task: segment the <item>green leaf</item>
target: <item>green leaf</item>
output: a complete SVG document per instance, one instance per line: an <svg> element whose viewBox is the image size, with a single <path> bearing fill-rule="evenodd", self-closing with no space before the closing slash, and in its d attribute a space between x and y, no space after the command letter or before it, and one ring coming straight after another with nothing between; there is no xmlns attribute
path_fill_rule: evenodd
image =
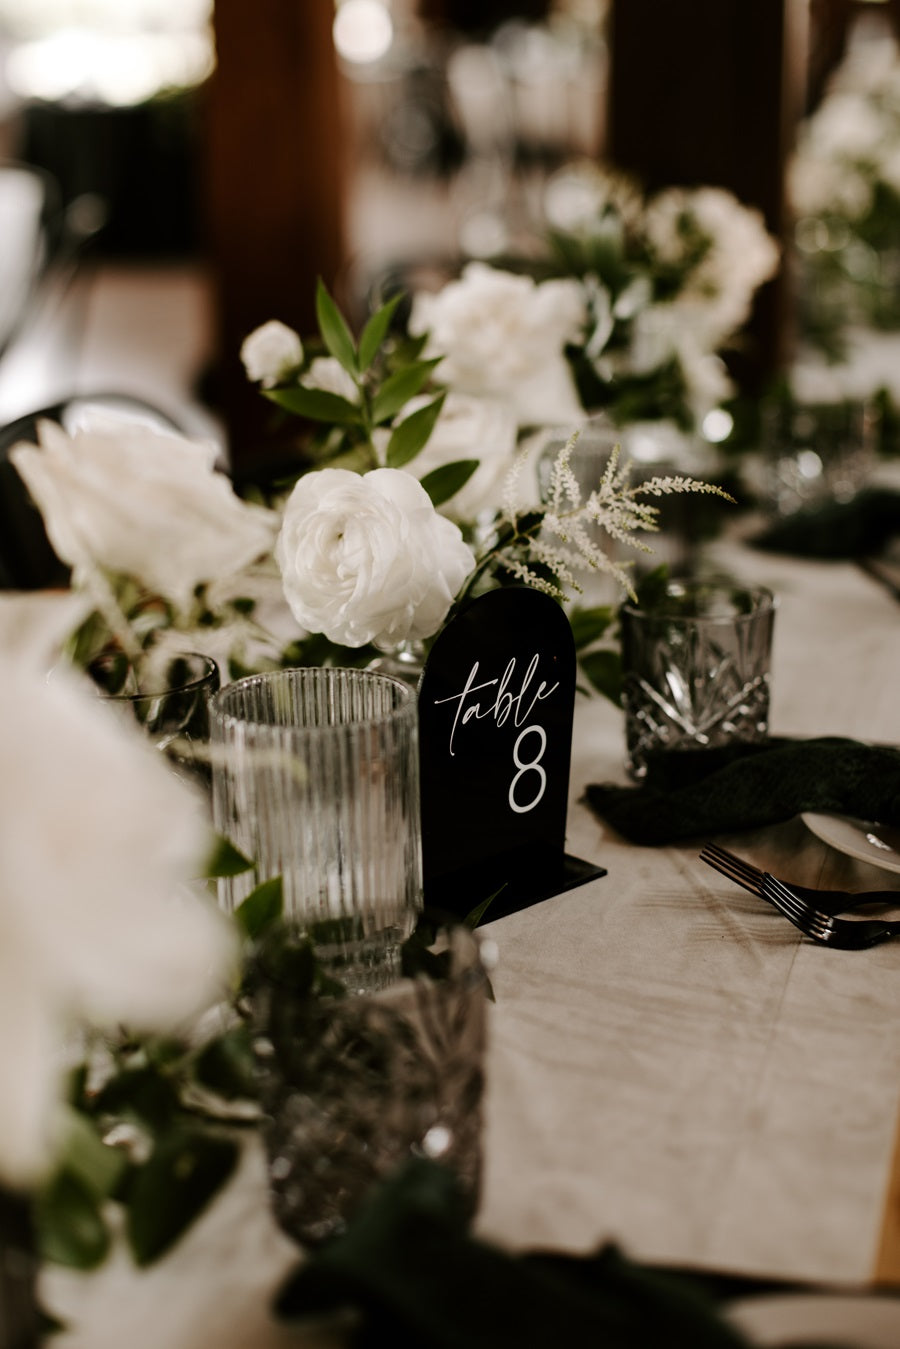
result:
<svg viewBox="0 0 900 1349"><path fill-rule="evenodd" d="M392 349L392 360L397 368L419 359L426 347L429 337L428 331L415 336L407 334L397 340Z"/></svg>
<svg viewBox="0 0 900 1349"><path fill-rule="evenodd" d="M362 425L361 408L341 396L324 390L298 385L293 387L262 389L263 395L295 415L316 421L331 423Z"/></svg>
<svg viewBox="0 0 900 1349"><path fill-rule="evenodd" d="M93 1122L72 1107L65 1107L64 1139L62 1149L65 1170L99 1201L111 1195L115 1190L128 1163L126 1156L121 1150L104 1144Z"/></svg>
<svg viewBox="0 0 900 1349"><path fill-rule="evenodd" d="M439 506L456 494L470 478L479 466L480 461L476 459L452 461L436 469L425 475L421 480L421 484L428 494L434 506Z"/></svg>
<svg viewBox="0 0 900 1349"><path fill-rule="evenodd" d="M617 610L612 606L599 606L591 608L575 608L569 614L576 650L581 650L604 635L615 620Z"/></svg>
<svg viewBox="0 0 900 1349"><path fill-rule="evenodd" d="M103 1219L99 1200L80 1179L67 1170L62 1170L38 1196L35 1205L35 1219L39 1249L45 1260L79 1270L92 1270L101 1264L109 1250L110 1236Z"/></svg>
<svg viewBox="0 0 900 1349"><path fill-rule="evenodd" d="M195 1065L195 1075L198 1083L227 1100L256 1098L256 1089L253 1056L249 1026L242 1024L227 1031L206 1045L198 1056Z"/></svg>
<svg viewBox="0 0 900 1349"><path fill-rule="evenodd" d="M145 1065L120 1071L110 1079L93 1099L93 1108L100 1116L107 1113L137 1120L155 1129L167 1126L180 1109L178 1094L171 1082L152 1065Z"/></svg>
<svg viewBox="0 0 900 1349"><path fill-rule="evenodd" d="M602 650L583 655L579 662L581 668L594 688L616 705L621 705L622 689L622 670L620 652L612 650Z"/></svg>
<svg viewBox="0 0 900 1349"><path fill-rule="evenodd" d="M428 441L443 406L446 394L442 392L438 397L407 417L395 427L389 440L386 455L386 462L389 467L397 468L401 467L414 458Z"/></svg>
<svg viewBox="0 0 900 1349"><path fill-rule="evenodd" d="M351 376L355 377L359 370L356 348L352 335L343 316L320 278L317 285L316 298L316 308L319 327L324 342L328 350Z"/></svg>
<svg viewBox="0 0 900 1349"><path fill-rule="evenodd" d="M638 603L641 607L650 608L665 598L669 579L669 568L667 563L662 563L642 577L635 587Z"/></svg>
<svg viewBox="0 0 900 1349"><path fill-rule="evenodd" d="M361 335L359 345L359 368L363 372L369 369L389 329L392 318L402 298L402 294L398 294L390 299L373 314L366 324Z"/></svg>
<svg viewBox="0 0 900 1349"><path fill-rule="evenodd" d="M253 867L255 863L243 855L224 835L215 835L214 851L208 862L205 874L208 879L231 877L244 873Z"/></svg>
<svg viewBox="0 0 900 1349"><path fill-rule="evenodd" d="M234 916L238 924L247 936L253 939L257 938L276 921L281 917L283 906L283 884L281 876L277 876L262 882L249 893L236 910Z"/></svg>
<svg viewBox="0 0 900 1349"><path fill-rule="evenodd" d="M233 1140L180 1126L159 1141L147 1162L136 1170L128 1195L127 1233L129 1244L138 1265L145 1266L156 1260L175 1244L232 1174L238 1158L238 1147Z"/></svg>
<svg viewBox="0 0 900 1349"><path fill-rule="evenodd" d="M476 928L481 921L492 902L506 887L506 881L504 884L473 908L466 916L464 920L465 924L472 929Z"/></svg>
<svg viewBox="0 0 900 1349"><path fill-rule="evenodd" d="M400 369L386 379L374 396L372 403L372 421L377 425L393 417L407 402L421 391L436 366L442 357L428 360L416 361Z"/></svg>

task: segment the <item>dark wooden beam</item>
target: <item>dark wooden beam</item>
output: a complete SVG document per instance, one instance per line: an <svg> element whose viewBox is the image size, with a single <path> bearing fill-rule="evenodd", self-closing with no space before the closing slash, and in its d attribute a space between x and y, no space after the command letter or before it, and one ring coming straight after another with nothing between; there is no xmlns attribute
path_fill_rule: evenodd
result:
<svg viewBox="0 0 900 1349"><path fill-rule="evenodd" d="M611 70L608 101L608 155L612 162L638 176L650 191L669 185L718 185L730 189L743 203L760 208L771 233L784 243L789 235L784 169L805 99L808 0L611 0L609 35ZM785 364L792 344L791 301L788 269L783 267L778 277L759 291L746 350L734 370L743 389L756 392Z"/></svg>
<svg viewBox="0 0 900 1349"><path fill-rule="evenodd" d="M333 287L345 261L345 153L340 82L332 40L334 0L216 0L214 12L217 64L208 93L204 167L205 235L214 284L217 354L212 386L228 428L232 463L238 477L260 460L282 454L269 435L267 403L244 377L239 358L240 342L254 327L276 317L305 335L314 329L314 295L317 275Z"/></svg>

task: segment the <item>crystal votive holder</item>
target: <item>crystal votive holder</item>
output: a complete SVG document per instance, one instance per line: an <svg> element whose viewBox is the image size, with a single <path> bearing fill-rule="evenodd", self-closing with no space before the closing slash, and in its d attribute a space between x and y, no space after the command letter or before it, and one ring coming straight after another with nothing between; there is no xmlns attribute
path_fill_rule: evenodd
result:
<svg viewBox="0 0 900 1349"><path fill-rule="evenodd" d="M396 678L365 670L315 667L272 671L243 678L225 687L212 702L213 817L216 828L255 864L253 871L220 881L220 901L232 913L255 885L280 876L283 889L283 917L298 936L310 939L320 962L354 994L390 984L399 976L400 945L411 934L422 905L422 879L417 706L414 690Z"/></svg>
<svg viewBox="0 0 900 1349"><path fill-rule="evenodd" d="M454 1172L470 1218L477 1208L482 1170L482 1111L488 982L477 937L466 925L453 922L434 928L420 945L421 926L403 948L403 976L389 988L348 997L332 984L321 985L310 963L310 950L278 933L262 948L249 977L249 1003L272 1205L278 1225L304 1247L314 1247L343 1230L371 1189L412 1156L428 1156Z"/></svg>
<svg viewBox="0 0 900 1349"><path fill-rule="evenodd" d="M761 742L768 735L770 653L776 600L766 588L745 588L726 581L671 580L648 605L625 603L620 611L627 766L635 779L646 776L648 759L661 751L698 750L740 742Z"/></svg>

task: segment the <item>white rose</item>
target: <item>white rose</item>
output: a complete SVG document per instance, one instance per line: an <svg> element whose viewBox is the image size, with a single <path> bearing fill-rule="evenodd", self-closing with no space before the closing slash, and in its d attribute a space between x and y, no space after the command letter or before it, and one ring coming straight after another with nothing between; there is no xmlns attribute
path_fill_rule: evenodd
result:
<svg viewBox="0 0 900 1349"><path fill-rule="evenodd" d="M253 331L245 338L240 350L240 356L249 379L255 382L261 382L264 387L272 387L302 364L304 354L301 339L295 331L277 320L270 320Z"/></svg>
<svg viewBox="0 0 900 1349"><path fill-rule="evenodd" d="M217 451L213 442L190 439L138 422L97 412L70 435L53 422L40 423L39 446L19 444L9 454L41 512L51 542L59 557L79 573L95 565L136 578L153 592L181 604L188 601L196 585L216 577L233 574L270 550L277 526L276 514L239 500L226 476L215 471Z"/></svg>
<svg viewBox="0 0 900 1349"><path fill-rule="evenodd" d="M338 395L354 403L359 402L359 391L353 379L335 357L318 357L313 360L301 380L305 386L318 389Z"/></svg>
<svg viewBox="0 0 900 1349"><path fill-rule="evenodd" d="M404 467L420 479L432 471L454 461L476 458L480 461L478 468L460 490L440 508L442 513L461 521L474 521L481 513L498 508L502 484L512 466L516 445L516 420L509 406L496 400L450 392L446 398L438 420L423 450ZM430 395L412 399L404 411L405 417L431 401Z"/></svg>
<svg viewBox="0 0 900 1349"><path fill-rule="evenodd" d="M137 729L124 726L75 672L56 670L50 681L38 670L38 651L33 658L0 656L0 703L11 712L0 720L0 906L3 935L0 958L0 1177L13 1185L29 1185L52 1159L54 1107L61 1084L62 1052L73 1025L87 1022L103 1028L123 1023L139 1031L170 1030L221 995L235 962L234 930L205 894L198 894L187 882L201 874L211 840L203 803L179 781Z"/></svg>
<svg viewBox="0 0 900 1349"><path fill-rule="evenodd" d="M520 425L572 422L584 416L564 350L565 345L580 338L586 315L582 289L575 281L555 280L537 284L531 279L474 262L467 265L460 279L450 283L438 293L416 295L409 324L412 333L430 333L427 354L444 356L438 373L441 380L457 391L503 399L511 404Z"/></svg>
<svg viewBox="0 0 900 1349"><path fill-rule="evenodd" d="M309 631L322 633L333 642L354 648L372 642L385 646L428 637L440 628L462 583L474 568L475 558L456 525L436 512L427 494L411 474L395 469L378 469L361 476L346 470L324 469L306 474L298 481L286 505L275 554L282 575L286 599L297 621Z"/></svg>

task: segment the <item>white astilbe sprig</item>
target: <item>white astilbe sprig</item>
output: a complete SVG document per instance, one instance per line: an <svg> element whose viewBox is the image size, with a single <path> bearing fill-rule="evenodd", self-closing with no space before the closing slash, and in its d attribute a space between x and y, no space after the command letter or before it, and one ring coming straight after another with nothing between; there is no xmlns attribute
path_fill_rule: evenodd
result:
<svg viewBox="0 0 900 1349"><path fill-rule="evenodd" d="M659 507L640 498L690 493L710 494L733 500L722 488L682 475L659 476L631 485L632 463L621 461L620 447L615 446L599 484L585 496L570 463L579 436L576 430L559 453L551 469L546 508L528 512L518 504L518 488L528 451L519 457L508 475L503 496L500 541L494 556L498 564L517 579L564 600L568 591L581 592L577 572L602 572L613 577L624 592L635 599L629 564L613 559L595 539L598 526L610 539L642 552L654 551L638 534L658 531Z"/></svg>

